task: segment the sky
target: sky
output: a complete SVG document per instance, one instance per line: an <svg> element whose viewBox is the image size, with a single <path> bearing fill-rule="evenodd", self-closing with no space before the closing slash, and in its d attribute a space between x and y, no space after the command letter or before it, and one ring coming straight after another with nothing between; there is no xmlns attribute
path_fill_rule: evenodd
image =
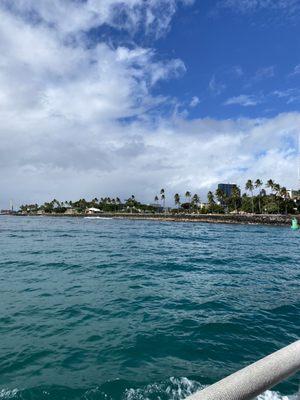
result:
<svg viewBox="0 0 300 400"><path fill-rule="evenodd" d="M184 194L188 190L199 195L205 202L207 190L215 190L219 182L237 183L243 190L246 180L260 178L265 182L270 178L289 188L297 188L297 139L300 129L300 0L0 0L0 208L7 208L12 198L15 205L44 202L56 198L63 201L108 196L124 199L133 194L141 201L151 202L162 187L166 190L167 204L173 204L174 193Z"/></svg>

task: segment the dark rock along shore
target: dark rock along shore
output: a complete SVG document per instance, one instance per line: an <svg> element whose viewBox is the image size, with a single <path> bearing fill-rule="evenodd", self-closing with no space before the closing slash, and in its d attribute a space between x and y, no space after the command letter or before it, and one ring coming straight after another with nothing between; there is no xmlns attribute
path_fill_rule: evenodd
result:
<svg viewBox="0 0 300 400"><path fill-rule="evenodd" d="M151 214L129 213L103 213L99 214L48 214L38 215L39 216L62 217L95 217L97 216L105 218L121 218L132 219L172 221L183 222L192 222L215 223L242 224L257 224L281 226L284 225L290 225L292 216L290 215L251 214ZM22 216L38 216L35 214L18 214Z"/></svg>

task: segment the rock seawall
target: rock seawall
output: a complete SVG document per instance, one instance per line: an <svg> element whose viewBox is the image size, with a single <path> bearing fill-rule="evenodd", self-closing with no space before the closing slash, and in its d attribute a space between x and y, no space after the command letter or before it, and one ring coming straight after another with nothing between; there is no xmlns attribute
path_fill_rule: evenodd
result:
<svg viewBox="0 0 300 400"><path fill-rule="evenodd" d="M35 214L18 214L22 216L34 216L65 217L87 217L85 216L93 217L98 216L101 218L107 218L126 219L145 220L170 221L181 222L191 222L214 223L239 224L257 224L279 226L284 226L291 225L291 218L295 216L287 215L254 214L152 214L130 213L103 213L95 215L73 214L45 214L41 215Z"/></svg>
<svg viewBox="0 0 300 400"><path fill-rule="evenodd" d="M217 223L240 224L251 224L276 225L280 226L285 225L290 225L292 216L287 215L255 215L225 214L182 214L176 215L172 214L165 214L167 215L159 214L152 215L142 214L128 214L124 215L120 214L117 214L113 217L120 218L145 219L156 220L170 221L185 222L196 222ZM102 217L109 216L111 217L112 215L105 214L101 214Z"/></svg>

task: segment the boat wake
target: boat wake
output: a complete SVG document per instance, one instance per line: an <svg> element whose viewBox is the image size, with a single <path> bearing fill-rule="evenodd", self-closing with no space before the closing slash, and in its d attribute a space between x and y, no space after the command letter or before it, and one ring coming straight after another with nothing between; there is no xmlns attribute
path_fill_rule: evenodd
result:
<svg viewBox="0 0 300 400"><path fill-rule="evenodd" d="M110 220L114 218L110 217L106 217L92 216L91 216L87 216L89 217L84 217L84 219L88 219L95 220L95 219L98 220L96 219L100 220L98 219L103 220Z"/></svg>
<svg viewBox="0 0 300 400"><path fill-rule="evenodd" d="M100 386L88 389L74 389L66 387L54 386L37 387L23 390L13 389L0 389L0 400L62 400L60 399L68 400L183 400L188 396L205 387L196 381L190 380L184 377L180 378L169 377L171 378L161 382L153 383L138 387L134 385L130 386L129 382L118 380L112 382L108 382ZM268 391L257 397L257 400L296 400L298 396L286 396L274 391Z"/></svg>

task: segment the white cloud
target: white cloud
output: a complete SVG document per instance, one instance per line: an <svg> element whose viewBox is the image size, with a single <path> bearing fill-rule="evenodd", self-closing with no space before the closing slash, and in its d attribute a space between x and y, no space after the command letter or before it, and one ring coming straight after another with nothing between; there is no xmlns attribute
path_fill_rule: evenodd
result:
<svg viewBox="0 0 300 400"><path fill-rule="evenodd" d="M256 97L249 95L241 95L233 97L232 97L226 100L224 104L225 105L238 105L246 107L253 106L255 106L260 103L260 99L259 101Z"/></svg>
<svg viewBox="0 0 300 400"><path fill-rule="evenodd" d="M248 78L247 83L243 86L246 88L252 87L253 85L260 84L264 81L268 79L270 79L274 77L276 73L276 69L275 66L267 66L269 67L264 67L257 69L254 75Z"/></svg>
<svg viewBox="0 0 300 400"><path fill-rule="evenodd" d="M88 0L84 1L64 0L45 0L41 1L29 0L2 0L3 5L26 20L45 24L49 27L55 28L61 35L74 34L78 35L81 32L85 32L105 24L109 25L118 29L122 28L134 34L140 29L158 37L165 33L169 28L170 23L179 3L188 4L193 3L193 0L147 0L147 3L143 0Z"/></svg>
<svg viewBox="0 0 300 400"><path fill-rule="evenodd" d="M273 66L269 66L267 67L261 68L257 70L254 78L255 80L259 80L271 78L275 76L275 67Z"/></svg>
<svg viewBox="0 0 300 400"><path fill-rule="evenodd" d="M22 19L0 8L0 16L1 20L0 33L1 37L0 48L2 58L0 69L1 99L1 111L10 113L6 117L17 112L28 113L23 117L28 117L36 112L40 118L58 117L76 120L89 120L93 118L118 118L131 117L139 114L158 103L161 99L151 97L150 88L160 80L178 76L186 70L182 61L177 59L160 61L153 50L138 47L130 48L120 47L114 48L103 42L99 43L92 47L87 47L83 42L69 43L61 39L61 31L49 27L44 24L28 24Z"/></svg>
<svg viewBox="0 0 300 400"><path fill-rule="evenodd" d="M238 66L234 66L232 70L235 75L239 77L240 77L244 75L244 71L243 71L242 67L237 65Z"/></svg>
<svg viewBox="0 0 300 400"><path fill-rule="evenodd" d="M295 66L293 71L291 75L296 75L300 74L300 64L299 64Z"/></svg>
<svg viewBox="0 0 300 400"><path fill-rule="evenodd" d="M1 164L1 180L6 188L10 189L10 197L24 201L38 201L53 197L65 199L108 195L120 195L124 197L134 193L141 199L150 201L161 186L165 187L169 198L176 192L184 192L187 188L202 195L210 188L215 188L218 182L225 180L236 182L243 187L247 178L259 177L265 181L270 177L287 186L295 186L297 180L296 171L297 155L295 150L297 133L300 122L300 113L282 115L271 119L220 120L204 119L190 121L183 119L170 120L162 119L154 126L148 121L138 121L125 125L118 122L101 122L95 125L83 124L79 126L71 121L58 121L50 126L46 120L34 128L31 139L24 135L31 128L28 124L18 131L18 140L10 140L2 144ZM9 131L10 137L15 137L15 131Z"/></svg>
<svg viewBox="0 0 300 400"><path fill-rule="evenodd" d="M223 83L217 80L215 75L213 75L210 80L209 83L209 89L213 95L219 95L226 89L226 85Z"/></svg>
<svg viewBox="0 0 300 400"><path fill-rule="evenodd" d="M240 12L245 13L253 12L265 9L266 10L273 10L281 12L281 17L286 16L294 16L299 12L300 8L299 1L297 0L221 0L218 5L223 8L230 8L236 12Z"/></svg>
<svg viewBox="0 0 300 400"><path fill-rule="evenodd" d="M193 107L192 108L197 106L200 102L200 100L197 96L193 96L191 100L189 105L191 106L189 107Z"/></svg>
<svg viewBox="0 0 300 400"><path fill-rule="evenodd" d="M165 187L169 196L171 192L187 190L202 191L215 186L219 180L232 180L242 184L247 177L273 178L289 187L294 181L296 156L292 147L287 146L295 135L300 122L300 113L286 114L267 120L219 120L207 119L189 120L176 116L167 119L160 111L160 107L165 107L170 99L153 95L152 89L160 80L173 78L183 73L185 68L181 60L161 60L154 50L135 45L114 47L103 41L90 44L84 32L105 22L115 26L118 20L111 8L117 1L89 1L85 2L14 0L10 3L2 0L0 7L0 160L1 206L5 207L11 197L16 203L44 201L55 197L63 200L104 195L118 195L125 197L133 193L142 199L150 201L161 186ZM170 1L163 17L166 1L152 0L148 2L129 0L125 9L125 20L120 21L121 27L139 24L148 32L156 24L159 28L170 17L177 2ZM216 93L225 88L213 78L210 89ZM158 117L151 116L154 108ZM163 10L158 13L159 3ZM143 19L147 10L147 20Z"/></svg>
<svg viewBox="0 0 300 400"><path fill-rule="evenodd" d="M284 99L288 105L289 104L290 104L300 100L300 90L297 88L288 88L290 89L282 90L277 90L272 92L271 95L272 95L280 99Z"/></svg>

